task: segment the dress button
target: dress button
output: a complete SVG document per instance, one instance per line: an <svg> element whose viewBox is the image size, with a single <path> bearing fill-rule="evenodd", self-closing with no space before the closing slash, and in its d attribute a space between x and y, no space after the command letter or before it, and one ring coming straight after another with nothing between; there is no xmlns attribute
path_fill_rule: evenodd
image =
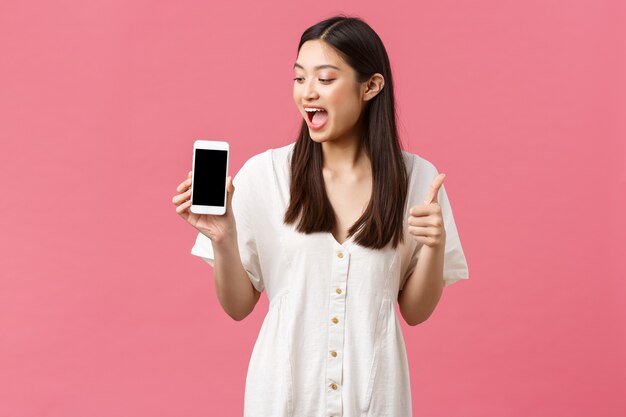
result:
<svg viewBox="0 0 626 417"><path fill-rule="evenodd" d="M337 252L337 257L339 258L343 258L343 252Z"/></svg>
<svg viewBox="0 0 626 417"><path fill-rule="evenodd" d="M337 294L341 294L342 292L343 291L339 288L337 288L336 291Z"/></svg>
<svg viewBox="0 0 626 417"><path fill-rule="evenodd" d="M337 324L339 320L335 317L334 317L331 319L333 323Z"/></svg>
<svg viewBox="0 0 626 417"><path fill-rule="evenodd" d="M331 352L331 356L335 357L337 356L337 352L335 351L331 351L330 354Z"/></svg>
<svg viewBox="0 0 626 417"><path fill-rule="evenodd" d="M334 383L333 383L329 386L334 390L336 390L337 389L337 385Z"/></svg>

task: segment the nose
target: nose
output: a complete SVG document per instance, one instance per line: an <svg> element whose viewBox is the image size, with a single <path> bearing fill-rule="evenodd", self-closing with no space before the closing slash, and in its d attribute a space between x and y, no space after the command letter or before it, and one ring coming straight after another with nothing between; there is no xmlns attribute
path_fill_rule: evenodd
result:
<svg viewBox="0 0 626 417"><path fill-rule="evenodd" d="M310 81L305 84L304 95L307 98L311 99L313 98L317 98L317 92L313 80Z"/></svg>

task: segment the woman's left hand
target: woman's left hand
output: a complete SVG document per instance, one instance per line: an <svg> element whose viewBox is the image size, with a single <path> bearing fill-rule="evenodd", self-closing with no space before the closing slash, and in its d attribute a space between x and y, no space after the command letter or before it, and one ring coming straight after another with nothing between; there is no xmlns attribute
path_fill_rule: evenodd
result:
<svg viewBox="0 0 626 417"><path fill-rule="evenodd" d="M431 188L423 204L414 206L410 208L410 215L408 219L408 231L417 242L420 242L432 248L442 247L445 245L446 233L442 216L441 208L437 200L437 195L445 177L445 174L441 173L432 181Z"/></svg>

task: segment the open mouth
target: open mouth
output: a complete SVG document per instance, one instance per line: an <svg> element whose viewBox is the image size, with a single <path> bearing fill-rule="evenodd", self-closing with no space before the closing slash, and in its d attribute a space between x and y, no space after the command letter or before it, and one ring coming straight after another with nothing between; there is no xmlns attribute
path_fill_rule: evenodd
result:
<svg viewBox="0 0 626 417"><path fill-rule="evenodd" d="M315 126L320 126L324 124L328 118L328 113L326 110L320 109L313 109L309 110L305 109L308 119L310 123L311 124Z"/></svg>

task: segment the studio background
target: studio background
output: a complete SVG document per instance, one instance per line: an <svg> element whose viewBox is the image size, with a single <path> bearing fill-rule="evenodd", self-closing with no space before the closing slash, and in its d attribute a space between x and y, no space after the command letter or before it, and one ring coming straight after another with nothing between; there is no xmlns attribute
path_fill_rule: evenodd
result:
<svg viewBox="0 0 626 417"><path fill-rule="evenodd" d="M298 40L307 27L338 12L363 18L382 38L392 63L401 138L406 149L431 161L443 173L471 277L446 289L434 315L419 327L403 326L410 366L414 416L434 417L623 416L626 409L626 318L624 258L626 254L626 64L625 2L604 0L458 1L383 2L367 1L272 2L140 1L1 1L0 6L0 231L0 417L242 416L246 366L268 305L265 292L252 315L238 323L226 315L216 297L211 267L190 253L197 232L177 215L171 200L190 169L194 139L228 140L231 145L230 176L251 156L294 141L302 119L291 97Z"/></svg>

